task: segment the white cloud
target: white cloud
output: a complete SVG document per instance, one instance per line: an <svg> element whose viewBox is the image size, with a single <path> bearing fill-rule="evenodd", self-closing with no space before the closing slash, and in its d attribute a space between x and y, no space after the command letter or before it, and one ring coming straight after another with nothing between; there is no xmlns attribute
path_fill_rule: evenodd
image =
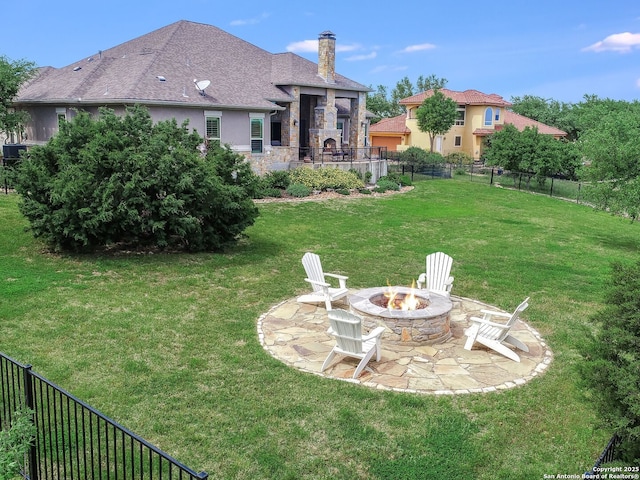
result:
<svg viewBox="0 0 640 480"><path fill-rule="evenodd" d="M404 53L411 53L420 51L429 50L436 48L435 44L425 43L424 44L420 44L410 45L406 47L401 51Z"/></svg>
<svg viewBox="0 0 640 480"><path fill-rule="evenodd" d="M358 50L362 48L360 45L356 44L351 44L349 45L339 44L340 43L336 44L336 51L337 53L342 52L346 52Z"/></svg>
<svg viewBox="0 0 640 480"><path fill-rule="evenodd" d="M241 19L235 20L230 22L230 25L235 26L239 26L252 25L260 23L264 20L269 17L269 13L262 13L260 16L247 19Z"/></svg>
<svg viewBox="0 0 640 480"><path fill-rule="evenodd" d="M377 56L377 52L374 51L370 53L363 55L354 55L350 57L346 58L346 61L359 61L375 59Z"/></svg>
<svg viewBox="0 0 640 480"><path fill-rule="evenodd" d="M287 45L286 50L290 52L318 52L318 40L304 40L302 41L294 42Z"/></svg>
<svg viewBox="0 0 640 480"><path fill-rule="evenodd" d="M407 66L399 65L394 66L392 65L380 65L370 70L370 73L394 72L397 72L407 70L408 68Z"/></svg>
<svg viewBox="0 0 640 480"><path fill-rule="evenodd" d="M301 53L318 52L318 40L302 40L304 41L293 42L286 46L286 50L290 52ZM362 47L357 44L343 45L345 44L336 44L336 53L344 52L348 52L360 49Z"/></svg>
<svg viewBox="0 0 640 480"><path fill-rule="evenodd" d="M633 34L629 32L625 32L623 33L613 34L608 36L603 40L595 43L583 49L583 51L592 51L596 52L611 51L622 53L629 53L634 48L640 48L640 33Z"/></svg>

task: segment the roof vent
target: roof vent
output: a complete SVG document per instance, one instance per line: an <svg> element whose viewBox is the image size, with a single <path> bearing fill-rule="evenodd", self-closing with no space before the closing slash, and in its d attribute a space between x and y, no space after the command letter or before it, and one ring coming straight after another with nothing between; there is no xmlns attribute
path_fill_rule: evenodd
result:
<svg viewBox="0 0 640 480"><path fill-rule="evenodd" d="M77 66L73 68L73 71L77 71L81 70L82 67L81 66Z"/></svg>
<svg viewBox="0 0 640 480"><path fill-rule="evenodd" d="M156 78L161 82L165 82L166 80L167 79L163 76L159 75Z"/></svg>

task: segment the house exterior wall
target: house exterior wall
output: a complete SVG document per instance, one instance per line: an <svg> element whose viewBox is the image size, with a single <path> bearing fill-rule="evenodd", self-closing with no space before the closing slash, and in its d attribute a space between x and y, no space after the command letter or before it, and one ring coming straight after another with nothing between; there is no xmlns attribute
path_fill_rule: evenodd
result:
<svg viewBox="0 0 640 480"><path fill-rule="evenodd" d="M499 120L495 121L496 107L488 105L466 105L464 125L453 125L447 133L438 140L436 144L441 146L440 153L445 156L455 152L463 152L476 160L482 157L482 143L484 136L473 134L478 130L494 130L498 127L504 125L504 108L500 108ZM416 146L427 150L431 149L431 141L428 133L423 132L419 129L416 116L416 111L419 105L408 107L406 125L411 131L407 143L403 145L399 145L397 149L402 151L412 146ZM492 108L492 120L491 125L484 125L486 108ZM456 137L460 137L460 146L456 146ZM375 142L379 142L381 137L377 137Z"/></svg>
<svg viewBox="0 0 640 480"><path fill-rule="evenodd" d="M99 107L93 106L48 106L26 108L32 119L26 126L27 144L44 144L54 135L58 132L58 115L59 109L66 108L66 120L71 120L79 108L94 116L98 115ZM235 150L239 152L250 151L250 112L227 110L221 112L221 143L230 145ZM188 128L195 131L204 138L206 133L205 128L205 110L201 108L160 107L150 106L148 110L154 122L175 119L180 126L184 121L188 121ZM264 114L264 145L268 146L270 137L270 118L268 113L262 112L254 112ZM125 113L125 106L112 108L116 114L121 115Z"/></svg>

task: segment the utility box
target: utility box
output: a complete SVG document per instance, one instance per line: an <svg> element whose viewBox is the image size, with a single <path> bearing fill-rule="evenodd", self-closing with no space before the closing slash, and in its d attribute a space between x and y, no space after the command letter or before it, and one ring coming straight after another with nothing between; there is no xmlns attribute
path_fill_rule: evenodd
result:
<svg viewBox="0 0 640 480"><path fill-rule="evenodd" d="M16 165L19 160L21 155L21 151L26 151L28 146L21 144L4 144L3 147L3 156L2 165L3 169L10 168ZM7 194L9 187L6 172L3 172L4 184L5 194Z"/></svg>
<svg viewBox="0 0 640 480"><path fill-rule="evenodd" d="M21 157L19 152L27 150L27 146L22 144L4 144L3 147L3 164L7 167L7 160L13 160L14 162L9 162L12 164Z"/></svg>

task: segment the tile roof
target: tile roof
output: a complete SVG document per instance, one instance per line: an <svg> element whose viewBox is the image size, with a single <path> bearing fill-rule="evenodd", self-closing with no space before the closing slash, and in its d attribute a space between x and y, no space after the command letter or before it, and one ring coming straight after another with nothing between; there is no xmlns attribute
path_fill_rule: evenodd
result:
<svg viewBox="0 0 640 480"><path fill-rule="evenodd" d="M566 132L556 128L518 114L508 110L504 111L504 120L505 124L513 124L519 131L523 131L525 127L536 127L539 133L557 136L567 136Z"/></svg>
<svg viewBox="0 0 640 480"><path fill-rule="evenodd" d="M306 85L326 88L327 84L317 75L317 64L291 53L273 54L213 26L181 20L106 50L62 68L42 68L38 77L24 86L15 103L80 103L105 104L128 102L219 107L273 109L273 102L289 102L293 98L280 86L295 85ZM332 88L367 92L369 88L336 74L336 81ZM204 96L195 88L194 79L211 81Z"/></svg>
<svg viewBox="0 0 640 480"><path fill-rule="evenodd" d="M378 122L371 125L369 129L370 133L389 133L410 134L411 130L407 128L406 123L406 113L398 116L389 118L383 118Z"/></svg>
<svg viewBox="0 0 640 480"><path fill-rule="evenodd" d="M557 136L565 136L568 134L561 130L515 113L509 110L505 110L503 114L504 124L513 124L520 132L526 127L536 127L539 133ZM395 117L382 119L377 123L370 126L370 133L408 134L412 132L406 126L406 113ZM473 134L479 136L485 136L493 134L500 129L501 125L497 125L495 129L487 128L479 128L474 130Z"/></svg>
<svg viewBox="0 0 640 480"><path fill-rule="evenodd" d="M452 99L461 105L486 105L502 107L507 107L511 106L511 103L505 100L500 96L496 94L487 94L474 90L466 90L462 92L449 90L444 88L439 90L446 96ZM403 99L399 103L404 105L411 104L420 104L427 98L433 95L434 90L428 90Z"/></svg>

